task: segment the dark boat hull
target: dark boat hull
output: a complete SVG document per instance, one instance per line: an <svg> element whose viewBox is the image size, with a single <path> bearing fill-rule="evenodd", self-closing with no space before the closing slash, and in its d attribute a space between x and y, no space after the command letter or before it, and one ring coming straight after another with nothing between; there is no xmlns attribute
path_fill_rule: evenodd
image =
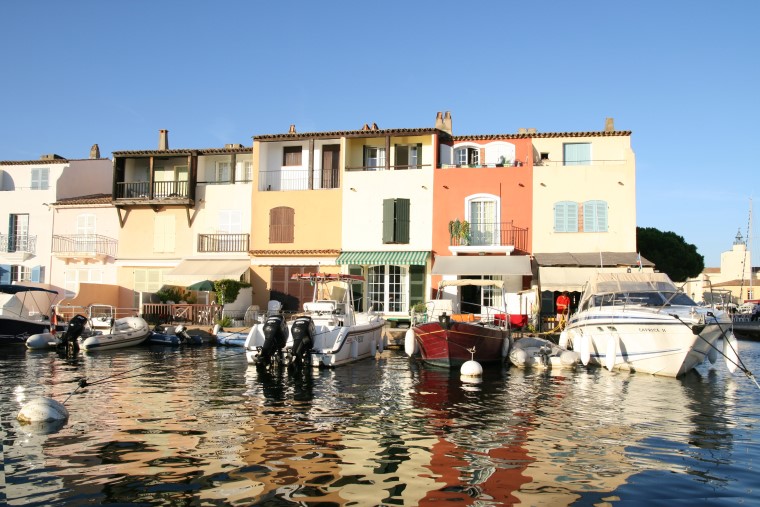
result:
<svg viewBox="0 0 760 507"><path fill-rule="evenodd" d="M509 334L507 329L475 323L451 321L447 327L438 322L430 322L417 325L413 329L422 360L426 363L435 366L449 368L458 368L467 361L474 360L482 364L490 364L503 362L509 350Z"/></svg>
<svg viewBox="0 0 760 507"><path fill-rule="evenodd" d="M32 335L46 332L50 330L51 326L50 322L40 321L28 321L11 317L0 317L0 343L25 343L28 337Z"/></svg>

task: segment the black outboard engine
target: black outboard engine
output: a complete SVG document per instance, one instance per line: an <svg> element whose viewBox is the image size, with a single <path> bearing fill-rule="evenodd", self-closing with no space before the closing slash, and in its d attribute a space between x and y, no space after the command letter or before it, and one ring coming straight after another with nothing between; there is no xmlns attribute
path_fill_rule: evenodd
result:
<svg viewBox="0 0 760 507"><path fill-rule="evenodd" d="M262 365L268 365L272 360L273 355L280 352L284 347L289 336L289 332L284 315L270 315L266 320L263 326L263 332L265 339L258 359L257 364Z"/></svg>
<svg viewBox="0 0 760 507"><path fill-rule="evenodd" d="M310 354L314 344L314 340L316 333L313 321L310 316L303 316L296 318L291 327L293 337L292 358L292 362L295 366L310 365Z"/></svg>
<svg viewBox="0 0 760 507"><path fill-rule="evenodd" d="M68 349L71 348L75 349L78 348L77 340L82 334L88 321L87 317L77 313L68 323L64 332L61 336L61 345Z"/></svg>

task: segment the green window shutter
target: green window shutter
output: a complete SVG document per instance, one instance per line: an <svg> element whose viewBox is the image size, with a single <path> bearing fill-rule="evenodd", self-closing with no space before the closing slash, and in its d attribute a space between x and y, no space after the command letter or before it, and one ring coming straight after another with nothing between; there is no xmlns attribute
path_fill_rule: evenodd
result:
<svg viewBox="0 0 760 507"><path fill-rule="evenodd" d="M419 265L409 265L410 295L409 299L410 303L410 308L419 302L425 302L425 266Z"/></svg>
<svg viewBox="0 0 760 507"><path fill-rule="evenodd" d="M410 199L396 199L396 214L395 235L396 243L401 243L408 244L409 242L410 228Z"/></svg>
<svg viewBox="0 0 760 507"><path fill-rule="evenodd" d="M395 199L385 199L383 202L383 243L394 243L395 237L394 238L395 222Z"/></svg>
<svg viewBox="0 0 760 507"><path fill-rule="evenodd" d="M355 311L361 312L365 311L364 306L364 293L363 295L364 286L362 282L351 282L351 288ZM363 276L363 267L358 265L349 265L348 270L349 270L349 274Z"/></svg>

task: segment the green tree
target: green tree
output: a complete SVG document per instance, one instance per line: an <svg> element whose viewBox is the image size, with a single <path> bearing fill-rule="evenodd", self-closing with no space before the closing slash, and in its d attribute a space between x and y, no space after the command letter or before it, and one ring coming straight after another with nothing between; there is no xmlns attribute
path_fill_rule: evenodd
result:
<svg viewBox="0 0 760 507"><path fill-rule="evenodd" d="M682 282L698 275L704 270L704 257L698 253L695 245L687 243L683 237L669 231L665 232L649 227L637 227L637 247L640 254L655 264L656 269L667 274L675 282Z"/></svg>
<svg viewBox="0 0 760 507"><path fill-rule="evenodd" d="M241 288L250 287L248 283L230 279L222 279L214 282L215 290L218 300L221 305L232 303L236 300Z"/></svg>

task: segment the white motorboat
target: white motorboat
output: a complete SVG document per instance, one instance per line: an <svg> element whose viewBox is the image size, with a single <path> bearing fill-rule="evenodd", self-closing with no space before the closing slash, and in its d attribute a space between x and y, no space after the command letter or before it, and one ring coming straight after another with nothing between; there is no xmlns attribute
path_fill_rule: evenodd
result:
<svg viewBox="0 0 760 507"><path fill-rule="evenodd" d="M30 286L1 284L0 289L0 343L25 343L29 337L36 334L47 333L55 330L56 324L51 308L54 300L58 295L56 291Z"/></svg>
<svg viewBox="0 0 760 507"><path fill-rule="evenodd" d="M355 312L351 287L352 282L364 281L362 276L343 274L306 273L293 275L292 279L313 284L313 301L304 303L304 310L288 322L281 311L281 307L277 301L269 301L267 314L262 323L256 324L249 331L245 344L248 363L267 367L271 362L303 364L326 367L333 367L372 357L384 347L383 327L385 322L381 315L370 312Z"/></svg>
<svg viewBox="0 0 760 507"><path fill-rule="evenodd" d="M508 356L511 363L517 367L522 368L537 368L560 369L564 368L571 369L581 364L580 355L578 352L561 347L547 339L530 336L526 336L514 340Z"/></svg>
<svg viewBox="0 0 760 507"><path fill-rule="evenodd" d="M603 365L609 369L619 369L675 377L682 375L704 361L707 356L713 362L717 357L717 341L724 339L724 356L735 355L736 340L732 333L730 316L725 312L699 306L685 294L679 291L665 273L637 272L633 273L597 273L590 278L578 307L578 312L569 317L567 325L560 338L560 346L567 346L580 353L582 362ZM732 372L736 365L729 363Z"/></svg>
<svg viewBox="0 0 760 507"><path fill-rule="evenodd" d="M151 329L146 321L139 317L132 316L122 318L115 320L112 327L108 331L98 335L91 336L85 339L81 339L80 348L89 352L122 348L140 344L148 338L151 333Z"/></svg>

